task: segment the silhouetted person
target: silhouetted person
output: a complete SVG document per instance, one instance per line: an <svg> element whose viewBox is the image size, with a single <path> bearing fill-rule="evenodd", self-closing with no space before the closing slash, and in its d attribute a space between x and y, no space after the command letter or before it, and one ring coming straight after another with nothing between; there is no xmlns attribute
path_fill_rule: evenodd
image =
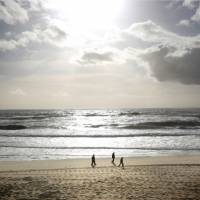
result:
<svg viewBox="0 0 200 200"><path fill-rule="evenodd" d="M114 160L115 162L115 153L113 151L112 156L112 164L115 165Z"/></svg>
<svg viewBox="0 0 200 200"><path fill-rule="evenodd" d="M124 170L124 166L123 157L120 158L120 162L118 166L119 168L121 165Z"/></svg>
<svg viewBox="0 0 200 200"><path fill-rule="evenodd" d="M91 166L94 168L96 166L95 155L93 154L91 158Z"/></svg>

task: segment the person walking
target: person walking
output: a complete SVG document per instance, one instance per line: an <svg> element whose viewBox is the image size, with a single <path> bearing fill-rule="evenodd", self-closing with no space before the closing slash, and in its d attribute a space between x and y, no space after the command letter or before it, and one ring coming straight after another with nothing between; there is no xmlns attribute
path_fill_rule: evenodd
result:
<svg viewBox="0 0 200 200"><path fill-rule="evenodd" d="M95 156L95 155L93 154L91 158L91 165L93 169L96 165Z"/></svg>
<svg viewBox="0 0 200 200"><path fill-rule="evenodd" d="M115 162L115 153L113 151L112 156L112 164L115 165L114 160Z"/></svg>
<svg viewBox="0 0 200 200"><path fill-rule="evenodd" d="M120 162L118 166L119 168L121 165L124 170L124 162L123 157L120 158Z"/></svg>

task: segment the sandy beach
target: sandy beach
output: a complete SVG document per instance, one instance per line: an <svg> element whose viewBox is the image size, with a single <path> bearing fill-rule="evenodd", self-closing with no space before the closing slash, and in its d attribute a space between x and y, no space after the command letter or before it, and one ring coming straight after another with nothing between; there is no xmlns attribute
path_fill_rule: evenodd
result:
<svg viewBox="0 0 200 200"><path fill-rule="evenodd" d="M120 199L170 199L185 199L199 200L200 192L200 156L166 156L161 157L149 157L125 158L125 169L120 168L112 165L109 159L97 159L97 168L90 168L90 159L75 159L42 161L0 162L0 199L4 200L23 199L78 199L82 200L105 199L113 200ZM117 158L116 164L120 161Z"/></svg>

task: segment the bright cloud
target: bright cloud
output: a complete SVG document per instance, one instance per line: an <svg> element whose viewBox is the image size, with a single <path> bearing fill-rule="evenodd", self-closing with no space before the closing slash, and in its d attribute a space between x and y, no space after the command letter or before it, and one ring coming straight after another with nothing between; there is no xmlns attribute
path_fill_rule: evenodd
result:
<svg viewBox="0 0 200 200"><path fill-rule="evenodd" d="M67 36L67 34L63 29L62 31L59 27L53 26L51 26L43 29L39 27L37 28L35 28L31 31L25 31L20 34L21 35L16 36L16 38L12 40L0 40L0 51L4 51L11 50L21 47L25 47L32 42L39 43L45 43L56 46L62 46L63 39L64 40L65 40Z"/></svg>
<svg viewBox="0 0 200 200"><path fill-rule="evenodd" d="M176 25L182 26L189 27L191 23L190 24L190 20L182 20Z"/></svg>
<svg viewBox="0 0 200 200"><path fill-rule="evenodd" d="M0 3L0 19L4 21L5 23L10 24L14 24L18 22L20 23L24 23L28 21L29 19L28 13L26 9L22 7L22 5L16 1L14 0L1 0Z"/></svg>
<svg viewBox="0 0 200 200"><path fill-rule="evenodd" d="M82 30L83 32L83 29L87 31L90 30L90 31L96 29L105 29L112 25L113 22L119 13L122 6L123 1L121 0L84 0L85 1L79 0L59 0L55 1L47 0L45 5L46 9L54 10L55 14L56 13L58 18L62 19L67 20L71 27L72 27L78 31Z"/></svg>

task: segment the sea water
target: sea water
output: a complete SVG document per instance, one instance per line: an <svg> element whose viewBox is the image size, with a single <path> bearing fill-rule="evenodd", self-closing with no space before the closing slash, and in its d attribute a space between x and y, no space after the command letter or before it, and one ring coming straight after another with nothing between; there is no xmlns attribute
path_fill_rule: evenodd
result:
<svg viewBox="0 0 200 200"><path fill-rule="evenodd" d="M68 109L64 110L0 110L0 160L24 160L57 159L89 157L93 154L99 157L110 157L113 151L118 156L152 156L163 155L200 154L200 109L119 109L83 110Z"/></svg>

